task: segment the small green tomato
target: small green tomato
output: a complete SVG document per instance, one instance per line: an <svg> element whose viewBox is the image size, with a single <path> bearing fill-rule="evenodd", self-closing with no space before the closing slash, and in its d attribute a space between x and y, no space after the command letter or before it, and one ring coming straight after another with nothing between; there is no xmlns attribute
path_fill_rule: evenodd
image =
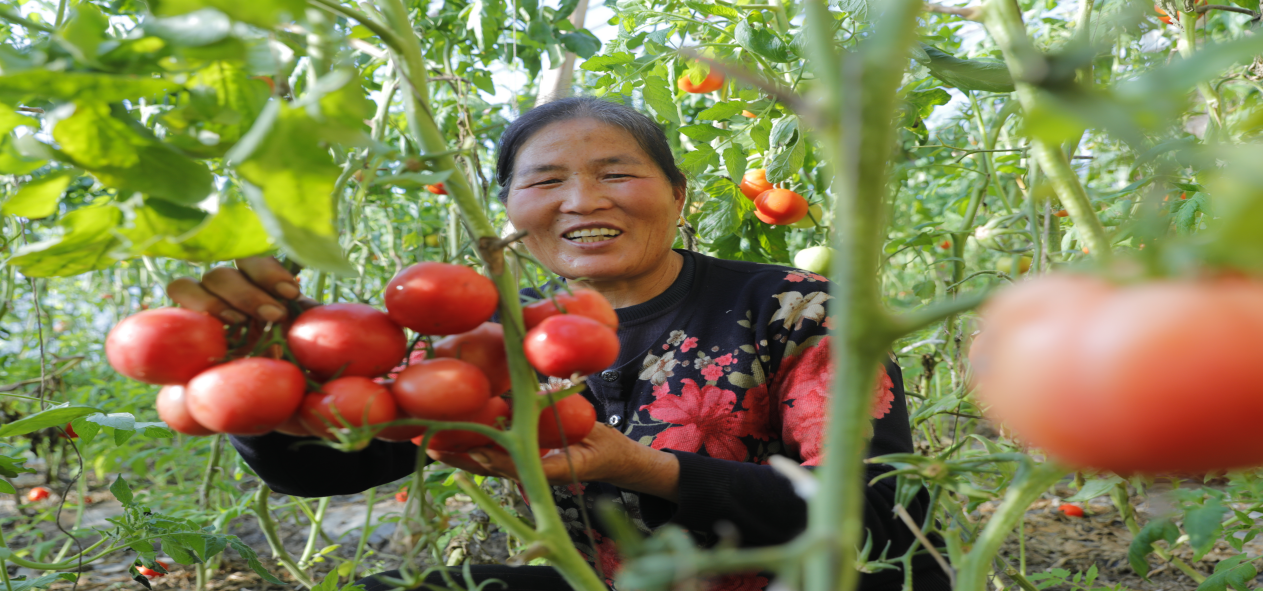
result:
<svg viewBox="0 0 1263 591"><path fill-rule="evenodd" d="M797 253L794 258L794 263L796 267L818 274L827 274L831 266L832 259L835 251L827 246L814 246L802 250Z"/></svg>

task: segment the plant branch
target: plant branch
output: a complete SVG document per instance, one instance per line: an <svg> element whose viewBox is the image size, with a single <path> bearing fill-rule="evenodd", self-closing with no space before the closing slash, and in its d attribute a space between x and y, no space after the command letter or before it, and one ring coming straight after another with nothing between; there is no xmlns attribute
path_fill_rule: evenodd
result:
<svg viewBox="0 0 1263 591"><path fill-rule="evenodd" d="M958 566L957 591L985 591L992 560L999 550L1004 540L1023 518L1030 504L1066 473L1065 469L1053 463L1036 464L1029 460L1023 464L1000 505L977 538L973 547Z"/></svg>
<svg viewBox="0 0 1263 591"><path fill-rule="evenodd" d="M1195 7L1196 14L1203 14L1212 10L1216 10L1251 15L1255 21L1261 18L1260 12L1237 6L1223 5L1204 5Z"/></svg>
<svg viewBox="0 0 1263 591"><path fill-rule="evenodd" d="M981 290L958 295L951 299L939 300L913 312L894 316L890 319L892 340L931 325L953 315L970 310L982 304L990 294L985 290Z"/></svg>
<svg viewBox="0 0 1263 591"><path fill-rule="evenodd" d="M946 6L927 2L924 6L925 12L951 15L956 16L973 21L981 21L983 10L981 7L962 7Z"/></svg>
<svg viewBox="0 0 1263 591"><path fill-rule="evenodd" d="M534 543L539 541L539 535L521 520L505 511L503 507L478 487L463 474L458 472L453 477L455 484L481 508L486 511L491 519L503 527L511 534L528 543Z"/></svg>
<svg viewBox="0 0 1263 591"><path fill-rule="evenodd" d="M274 521L272 520L268 506L268 498L271 490L267 485L261 484L256 493L251 509L259 521L260 529L263 533L272 551L274 557L302 586L310 588L316 585L293 560L285 548L280 538Z"/></svg>
<svg viewBox="0 0 1263 591"><path fill-rule="evenodd" d="M23 27L47 33L53 33L55 29L47 25L33 21L22 16L18 13L9 8L0 6L0 19L4 20Z"/></svg>

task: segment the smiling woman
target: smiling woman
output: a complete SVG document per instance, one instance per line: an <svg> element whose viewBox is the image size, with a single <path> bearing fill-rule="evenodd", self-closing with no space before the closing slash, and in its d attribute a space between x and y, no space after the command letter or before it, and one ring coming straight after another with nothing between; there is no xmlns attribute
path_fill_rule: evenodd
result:
<svg viewBox="0 0 1263 591"><path fill-rule="evenodd" d="M556 502L574 542L611 586L621 561L617 548L600 525L582 517L600 496L616 500L644 535L670 523L687 529L700 542L759 546L785 543L805 529L807 508L788 480L767 465L771 455L783 455L811 469L821 462L832 367L830 347L829 284L823 276L793 268L723 260L672 247L688 187L662 132L648 117L621 105L585 97L548 103L522 115L504 132L496 172L511 224L529 232L524 242L534 256L572 289L588 288L601 294L616 308L619 346L616 362L593 375L584 394L601 423L585 439L542 459ZM275 433L232 439L242 456L276 492L301 496L351 494L404 477L414 470L416 445L376 440L362 451L347 454L318 446L294 446L295 437ZM873 427L868 456L913 452L900 368L889 362L873 371ZM227 301L220 308L258 315L259 303L299 296L257 286L292 285L273 262L246 261L242 273L221 271L204 292ZM914 534L891 515L895 502L894 479L884 479L865 488L865 521L873 557L902 555L914 542ZM475 584L495 577L512 591L567 590L566 582L550 567L471 566ZM480 447L465 455L429 450L430 457L477 474L516 478L511 457L493 447ZM948 590L946 576L927 554L914 558L912 578L918 591ZM722 591L754 591L770 584L767 573L749 572L715 579L710 588ZM906 575L895 569L862 574L861 590L901 590ZM914 520L925 520L925 491L904 506ZM360 581L371 591L391 589L384 576ZM869 480L891 468L872 464ZM182 287L195 294L196 282Z"/></svg>

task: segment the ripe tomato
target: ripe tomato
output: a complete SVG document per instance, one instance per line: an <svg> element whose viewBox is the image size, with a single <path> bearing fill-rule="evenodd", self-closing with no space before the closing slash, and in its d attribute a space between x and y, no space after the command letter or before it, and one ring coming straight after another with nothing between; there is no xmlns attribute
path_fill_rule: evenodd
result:
<svg viewBox="0 0 1263 591"><path fill-rule="evenodd" d="M951 248L952 244L950 240L946 240L939 244L939 248L946 250Z"/></svg>
<svg viewBox="0 0 1263 591"><path fill-rule="evenodd" d="M386 387L362 376L351 376L333 380L322 385L323 393L314 392L306 394L298 413L301 422L312 435L333 439L329 429L343 427L357 427L385 423L395 420L397 413L395 401Z"/></svg>
<svg viewBox="0 0 1263 591"><path fill-rule="evenodd" d="M51 496L51 491L47 488L41 486L37 486L29 490L26 496L28 502L35 502L47 499Z"/></svg>
<svg viewBox="0 0 1263 591"><path fill-rule="evenodd" d="M199 436L211 435L216 432L199 423L190 415L187 405L186 387L178 385L168 385L159 390L155 404L159 417L174 431L188 435Z"/></svg>
<svg viewBox="0 0 1263 591"><path fill-rule="evenodd" d="M485 436L470 431L454 430L446 430L436 433L431 439L429 449L453 453L463 453L473 448L490 445L493 441ZM465 422L471 422L491 426L502 426L509 416L510 408L507 402L499 397L492 397L479 409L464 417L453 419ZM423 437L414 438L413 443L420 445L423 441Z"/></svg>
<svg viewBox="0 0 1263 591"><path fill-rule="evenodd" d="M546 408L541 412L538 424L539 448L559 448L574 444L583 440L595 426L596 412L592 404L579 394L572 394L556 402L553 406ZM560 416L561 430L558 429L558 416Z"/></svg>
<svg viewBox="0 0 1263 591"><path fill-rule="evenodd" d="M1069 517L1084 517L1084 510L1080 507L1073 504L1066 503L1060 505L1058 508L1063 514Z"/></svg>
<svg viewBox="0 0 1263 591"><path fill-rule="evenodd" d="M1068 217L1069 215L1068 211L1064 209L1062 209L1055 212L1054 211L1054 216L1059 217Z"/></svg>
<svg viewBox="0 0 1263 591"><path fill-rule="evenodd" d="M298 411L293 414L280 425L276 427L275 431L288 435L302 437L309 437L313 435L301 421L301 414L302 406L300 405Z"/></svg>
<svg viewBox="0 0 1263 591"><path fill-rule="evenodd" d="M400 503L405 503L408 499L408 488L405 486L395 493L395 500Z"/></svg>
<svg viewBox="0 0 1263 591"><path fill-rule="evenodd" d="M79 438L73 427L71 423L67 423L64 428L65 433L65 437L70 439L74 439Z"/></svg>
<svg viewBox="0 0 1263 591"><path fill-rule="evenodd" d="M140 574L148 578L161 577L168 575L168 566L165 562L159 561L155 561L157 565L161 568L161 572L144 566L139 566L137 569Z"/></svg>
<svg viewBox="0 0 1263 591"><path fill-rule="evenodd" d="M487 322L473 330L462 334L445 337L434 344L434 357L439 358L456 358L474 365L487 377L492 395L503 394L510 389L511 383L504 340L503 328L500 324Z"/></svg>
<svg viewBox="0 0 1263 591"><path fill-rule="evenodd" d="M264 358L243 358L212 368L191 379L186 388L186 402L189 413L197 422L217 432L238 435L260 435L270 432L283 423L298 409L306 389L304 376L296 366L288 362Z"/></svg>
<svg viewBox="0 0 1263 591"><path fill-rule="evenodd" d="M739 188L744 195L749 199L753 201L761 194L766 191L773 189L773 185L766 180L766 169L760 168L748 171L744 174L739 184Z"/></svg>
<svg viewBox="0 0 1263 591"><path fill-rule="evenodd" d="M799 221L806 215L809 208L808 202L800 195L795 192L785 189L772 189L762 193L755 199L756 217L768 224L779 225L789 225Z"/></svg>
<svg viewBox="0 0 1263 591"><path fill-rule="evenodd" d="M436 358L411 365L400 373L391 388L399 407L410 415L418 418L436 420L455 420L459 417L466 416L483 407L492 395L490 383L484 374L473 364L453 358Z"/></svg>
<svg viewBox="0 0 1263 591"><path fill-rule="evenodd" d="M1255 435L1257 418L1263 411L1263 383L1257 379L1257 367L1263 367L1263 349L1256 345L1263 326L1263 282L1236 277L1178 281L1163 279L1120 288L1090 277L1050 276L1024 283L1000 293L983 311L984 328L971 350L978 395L993 419L1004 422L1018 437L1072 466L1105 469L1120 473L1197 473L1263 464L1263 441Z"/></svg>
<svg viewBox="0 0 1263 591"><path fill-rule="evenodd" d="M558 309L556 304L560 304L566 313L591 318L614 330L618 329L618 315L607 300L595 290L582 288L572 290L573 294L562 291L554 293L552 298L542 299L523 307L523 315L527 331L532 329L546 318L564 313Z"/></svg>
<svg viewBox="0 0 1263 591"><path fill-rule="evenodd" d="M433 194L440 195L448 195L448 194L443 183L439 181L439 183L429 185L425 185L425 189L429 192Z"/></svg>
<svg viewBox="0 0 1263 591"><path fill-rule="evenodd" d="M598 372L610 366L618 359L619 342L616 333L608 327L587 317L566 314L549 317L527 333L524 344L525 354L532 366L546 375L567 378L576 373L586 375Z"/></svg>
<svg viewBox="0 0 1263 591"><path fill-rule="evenodd" d="M1160 16L1158 17L1160 21L1167 25L1171 25L1174 19L1164 11L1159 5L1155 4L1154 9ZM1197 0L1196 5L1204 5L1207 0ZM1200 19L1206 15L1198 13L1197 18Z"/></svg>
<svg viewBox="0 0 1263 591"><path fill-rule="evenodd" d="M748 118L756 118L757 116L756 114L748 110L743 110L741 113L742 116Z"/></svg>
<svg viewBox="0 0 1263 591"><path fill-rule="evenodd" d="M132 315L122 320L110 331L105 344L106 356L111 366L120 374L139 381L159 385L184 384L201 372L224 358L227 352L227 344L222 323L207 314L180 308L157 308Z"/></svg>
<svg viewBox="0 0 1263 591"><path fill-rule="evenodd" d="M338 303L312 308L299 315L288 331L288 343L297 360L318 379L325 380L336 374L343 376L376 376L384 374L400 363L407 351L407 339L402 328L382 312L364 304L354 303Z"/></svg>
<svg viewBox="0 0 1263 591"><path fill-rule="evenodd" d="M401 325L426 335L450 335L470 331L489 319L496 310L498 295L494 283L489 279L466 267L444 263L424 262L407 267L392 279L385 290L384 299L390 318Z"/></svg>
<svg viewBox="0 0 1263 591"><path fill-rule="evenodd" d="M723 85L725 80L723 75L716 70L711 70L705 78L699 84L693 84L687 74L680 77L678 81L678 87L685 92L694 94L709 93L720 89Z"/></svg>

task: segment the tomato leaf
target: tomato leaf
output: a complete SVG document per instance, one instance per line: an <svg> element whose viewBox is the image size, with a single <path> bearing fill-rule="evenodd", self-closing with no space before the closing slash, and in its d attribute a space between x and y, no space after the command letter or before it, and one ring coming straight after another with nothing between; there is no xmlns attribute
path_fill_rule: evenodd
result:
<svg viewBox="0 0 1263 591"><path fill-rule="evenodd" d="M1184 518L1183 525L1189 537L1189 544L1194 550L1194 560L1199 560L1211 549L1221 530L1223 517L1227 510L1218 499L1210 498L1203 505L1199 505L1186 509Z"/></svg>
<svg viewBox="0 0 1263 591"><path fill-rule="evenodd" d="M208 8L213 8L221 11L236 20L267 28L281 20L299 18L303 15L306 4L303 0L253 0L246 2L235 0L150 0L149 7L155 15L162 16L180 15Z"/></svg>
<svg viewBox="0 0 1263 591"><path fill-rule="evenodd" d="M32 591L38 589L45 589L49 587L54 583L60 581L75 582L78 578L78 574L74 573L53 573L43 575L34 579L22 580L15 580L11 581L11 587L12 591Z"/></svg>
<svg viewBox="0 0 1263 591"><path fill-rule="evenodd" d="M746 154L745 150L738 146L732 146L724 150L722 155L725 168L731 179L740 179L744 173L746 166Z"/></svg>
<svg viewBox="0 0 1263 591"><path fill-rule="evenodd" d="M97 408L84 405L72 404L67 402L21 418L6 424L0 427L0 437L9 437L21 435L56 426L61 426L76 418L100 412Z"/></svg>
<svg viewBox="0 0 1263 591"><path fill-rule="evenodd" d="M719 166L719 157L715 150L708 144L698 144L695 150L687 153L679 159L679 163L680 167L690 174L695 176L703 173L711 166Z"/></svg>
<svg viewBox="0 0 1263 591"><path fill-rule="evenodd" d="M585 60L580 67L585 70L595 72L609 71L614 66L632 63L635 57L630 53L626 52L617 52L612 54L594 56Z"/></svg>
<svg viewBox="0 0 1263 591"><path fill-rule="evenodd" d="M133 500L133 494L130 487L122 475L119 475L116 480L109 488L110 491L117 500L125 506L132 504Z"/></svg>
<svg viewBox="0 0 1263 591"><path fill-rule="evenodd" d="M697 142L709 142L716 138L731 135L731 131L715 127L712 125L703 123L686 126L679 129L682 134Z"/></svg>
<svg viewBox="0 0 1263 591"><path fill-rule="evenodd" d="M1195 591L1227 591L1228 586L1237 591L1247 591L1247 583L1254 579L1258 574L1258 569L1252 565L1250 556L1241 554L1221 561L1215 565L1213 574L1207 578L1197 587Z"/></svg>
<svg viewBox="0 0 1263 591"><path fill-rule="evenodd" d="M725 120L739 114L746 109L746 105L742 102L738 101L727 101L723 102L718 102L697 115L697 120Z"/></svg>
<svg viewBox="0 0 1263 591"><path fill-rule="evenodd" d="M775 156L767 166L766 179L772 183L778 183L788 179L803 167L806 151L806 143L800 135L798 140L792 145Z"/></svg>
<svg viewBox="0 0 1263 591"><path fill-rule="evenodd" d="M42 69L33 69L0 77L0 101L17 103L39 98L64 101L91 101L104 103L117 102L127 99L152 98L156 99L179 89L179 85L163 79L156 78L121 76L94 73L57 71Z"/></svg>
<svg viewBox="0 0 1263 591"><path fill-rule="evenodd" d="M1015 89L1007 65L1001 60L989 58L969 59L960 59L932 46L922 44L920 48L924 51L927 60L924 64L933 76L961 90L973 90L1008 93Z"/></svg>
<svg viewBox="0 0 1263 591"><path fill-rule="evenodd" d="M705 189L710 198L704 202L700 210L693 218L699 237L708 242L713 242L737 231L748 210L752 208L749 201L740 191L737 185L728 179L716 178Z"/></svg>
<svg viewBox="0 0 1263 591"><path fill-rule="evenodd" d="M0 213L25 217L32 219L38 219L50 216L57 212L58 204L61 195L73 180L78 176L77 171L71 170L60 170L23 184L15 194L0 206Z"/></svg>
<svg viewBox="0 0 1263 591"><path fill-rule="evenodd" d="M1146 558L1153 550L1153 544L1159 540L1165 540L1170 544L1174 544L1180 535L1179 529L1167 518L1159 518L1147 523L1135 537L1129 547L1128 552L1128 560L1134 571L1146 581L1150 569Z"/></svg>
<svg viewBox="0 0 1263 591"><path fill-rule="evenodd" d="M795 59L790 47L785 43L774 33L765 27L754 27L748 21L744 20L737 24L734 34L735 41L743 47L773 62L785 63Z"/></svg>
<svg viewBox="0 0 1263 591"><path fill-rule="evenodd" d="M156 200L150 205L135 212L134 222L136 229L119 232L135 242L143 240L144 244L133 244L132 252L153 256L160 256L196 262L209 262L235 259L263 254L270 250L272 246L266 231L257 215L243 203L232 202L221 205L215 214L208 215L198 210L190 210ZM180 225L164 225L173 210L179 215L188 215Z"/></svg>
<svg viewBox="0 0 1263 591"><path fill-rule="evenodd" d="M679 126L680 121L673 93L665 80L657 75L646 78L643 90L643 95L646 103L660 121Z"/></svg>
<svg viewBox="0 0 1263 591"><path fill-rule="evenodd" d="M1103 478L1093 478L1085 482L1082 488L1075 494L1065 500L1068 502L1085 502L1097 497L1108 494L1117 484L1125 482L1122 478L1114 475Z"/></svg>
<svg viewBox="0 0 1263 591"><path fill-rule="evenodd" d="M35 469L27 468L24 464L28 460L17 453L15 447L5 444L0 444L0 448L4 448L4 453L0 453L0 475L9 478L14 478L23 473L34 473ZM9 484L0 479L0 483ZM12 452L16 455L7 455ZM14 492L10 490L7 492Z"/></svg>
<svg viewBox="0 0 1263 591"><path fill-rule="evenodd" d="M709 2L687 1L684 3L690 8L704 14L735 20L740 18L740 14L735 8L722 4Z"/></svg>
<svg viewBox="0 0 1263 591"><path fill-rule="evenodd" d="M596 36L586 29L581 29L577 31L565 33L559 36L559 42L569 51L585 59L589 58L596 54L601 48L601 42Z"/></svg>
<svg viewBox="0 0 1263 591"><path fill-rule="evenodd" d="M250 547L234 536L228 540L229 545L247 560L248 565L263 579L274 584L283 585L284 583L278 579L265 569L259 560L257 555Z"/></svg>

